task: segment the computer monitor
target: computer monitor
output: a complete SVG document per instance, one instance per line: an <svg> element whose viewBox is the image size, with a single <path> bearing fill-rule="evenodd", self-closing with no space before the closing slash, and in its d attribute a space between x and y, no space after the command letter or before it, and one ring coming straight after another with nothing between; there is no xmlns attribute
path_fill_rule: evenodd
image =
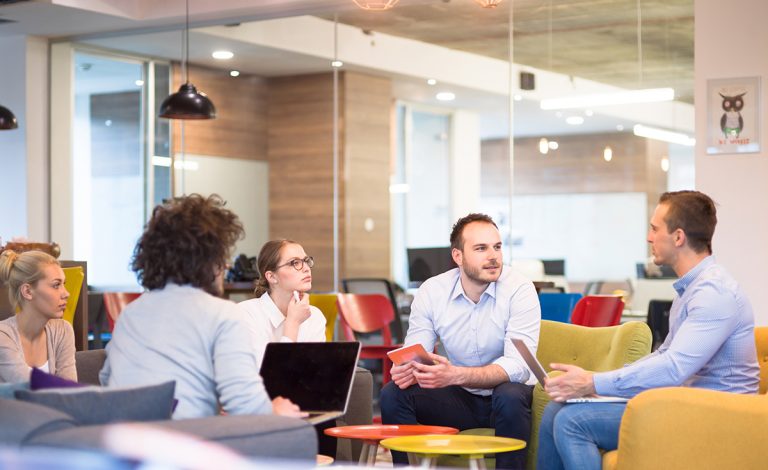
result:
<svg viewBox="0 0 768 470"><path fill-rule="evenodd" d="M407 248L407 253L409 276L409 287L413 288L418 286L429 278L447 271L456 267L456 265L453 261L450 247L433 247L431 248Z"/></svg>

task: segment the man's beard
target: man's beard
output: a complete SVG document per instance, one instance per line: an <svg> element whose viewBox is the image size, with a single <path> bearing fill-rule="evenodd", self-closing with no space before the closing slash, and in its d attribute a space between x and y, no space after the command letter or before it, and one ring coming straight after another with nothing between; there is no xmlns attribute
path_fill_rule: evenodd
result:
<svg viewBox="0 0 768 470"><path fill-rule="evenodd" d="M501 271L501 265L498 263L493 263L482 266L478 268L470 267L465 267L464 272L467 277L474 282L481 284L487 284L496 281L500 275ZM484 272L485 267L492 267L490 266L496 267L498 270L496 274L491 277L491 275ZM489 277L487 278L483 278L482 275L485 274Z"/></svg>

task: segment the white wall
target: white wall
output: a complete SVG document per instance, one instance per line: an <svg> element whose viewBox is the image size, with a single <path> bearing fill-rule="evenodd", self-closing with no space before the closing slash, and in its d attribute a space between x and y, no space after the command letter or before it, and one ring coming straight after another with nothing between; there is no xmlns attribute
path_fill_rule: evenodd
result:
<svg viewBox="0 0 768 470"><path fill-rule="evenodd" d="M695 0L695 92L696 114L696 187L709 195L718 203L718 224L714 240L714 251L717 258L738 280L751 300L758 325L768 325L768 291L765 287L768 262L768 148L768 90L765 78L768 73L768 28L764 25L768 14L768 3L764 0L732 0L726 4L709 0ZM759 153L738 155L706 155L707 125L707 79L760 77L762 93L760 109L760 133L762 140L762 149Z"/></svg>

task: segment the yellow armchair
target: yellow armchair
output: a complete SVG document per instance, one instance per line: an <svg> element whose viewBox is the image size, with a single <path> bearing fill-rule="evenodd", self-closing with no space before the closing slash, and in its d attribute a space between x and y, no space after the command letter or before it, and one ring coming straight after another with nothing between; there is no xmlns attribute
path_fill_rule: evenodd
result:
<svg viewBox="0 0 768 470"><path fill-rule="evenodd" d="M633 362L650 353L652 338L652 333L645 322L629 322L618 326L594 328L552 321L542 320L537 357L547 371L550 372L550 364L554 362L572 364L593 371L604 371L613 370ZM540 421L546 406L550 400L548 395L538 383L533 392L531 438L528 444L527 469L534 469L536 465Z"/></svg>
<svg viewBox="0 0 768 470"><path fill-rule="evenodd" d="M759 394L765 394L768 389L768 326L756 327L755 332L757 356L757 360L760 368L760 375Z"/></svg>
<svg viewBox="0 0 768 470"><path fill-rule="evenodd" d="M768 440L768 399L761 395L745 395L690 388L676 387L650 390L639 394L629 402L621 422L618 450L606 453L603 458L603 470L655 470L663 468L679 469L688 468L700 470L743 469L760 469L768 467L768 454L764 445Z"/></svg>

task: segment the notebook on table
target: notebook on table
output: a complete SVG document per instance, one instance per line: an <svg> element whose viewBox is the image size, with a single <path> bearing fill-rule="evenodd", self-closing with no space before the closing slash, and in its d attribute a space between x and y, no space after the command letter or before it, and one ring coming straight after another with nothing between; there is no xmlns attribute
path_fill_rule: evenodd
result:
<svg viewBox="0 0 768 470"><path fill-rule="evenodd" d="M545 380L548 374L538 360L532 353L526 344L520 339L511 339L514 345L541 385L545 387ZM622 402L628 402L627 398L607 396L599 396L597 397L584 397L568 399L565 403L599 403Z"/></svg>
<svg viewBox="0 0 768 470"><path fill-rule="evenodd" d="M260 372L266 389L271 399L280 396L289 399L310 415L305 420L313 424L324 422L344 415L347 409L360 350L360 342L331 342L327 343L298 342L294 343L268 343L264 355Z"/></svg>

